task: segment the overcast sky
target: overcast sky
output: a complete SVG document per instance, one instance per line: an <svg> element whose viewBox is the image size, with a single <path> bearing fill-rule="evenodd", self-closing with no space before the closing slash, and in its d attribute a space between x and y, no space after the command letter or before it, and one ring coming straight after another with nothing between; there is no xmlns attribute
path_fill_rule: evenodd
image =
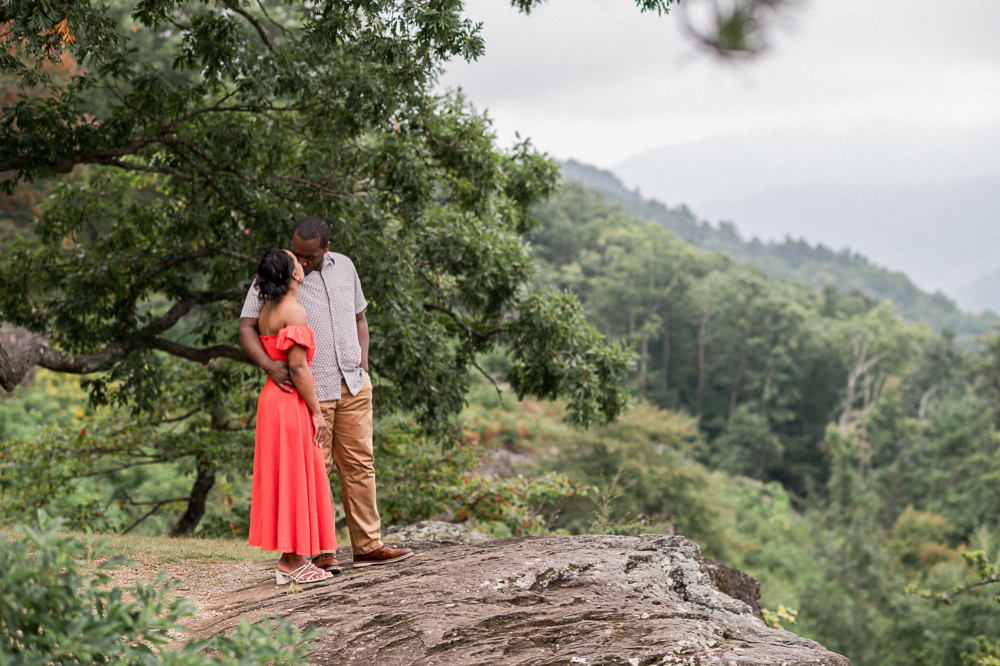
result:
<svg viewBox="0 0 1000 666"><path fill-rule="evenodd" d="M476 106L490 110L502 139L518 130L558 157L572 156L606 168L653 146L682 143L729 132L788 126L841 128L883 120L915 122L946 131L998 124L1000 112L1000 1L986 0L806 0L775 29L772 50L749 64L726 65L697 51L680 32L678 17L640 13L631 0L551 0L525 17L503 0L467 0L466 16L484 23L487 53L478 63L452 63L443 85L463 88Z"/></svg>
<svg viewBox="0 0 1000 666"><path fill-rule="evenodd" d="M551 0L525 17L504 0L466 0L466 16L485 25L486 55L474 64L452 63L441 86L463 89L473 104L493 118L501 145L509 145L516 130L554 157L575 159L617 172L630 185L671 205L687 203L701 216L727 215L745 232L765 238L800 237L838 247L850 246L871 256L877 263L909 272L922 287L950 291L1000 265L1000 244L997 259L921 272L928 259L919 252L899 256L879 252L881 240L861 238L854 229L829 230L819 219L799 226L795 206L777 198L789 188L817 186L874 187L913 187L1000 176L1000 0L806 0L774 28L770 51L749 63L727 64L700 51L681 32L677 15L640 14L633 0ZM740 216L740 201L752 198L764 214ZM770 215L769 192L776 192L773 208L789 215ZM968 220L982 220L983 202ZM953 257L966 251L956 245Z"/></svg>

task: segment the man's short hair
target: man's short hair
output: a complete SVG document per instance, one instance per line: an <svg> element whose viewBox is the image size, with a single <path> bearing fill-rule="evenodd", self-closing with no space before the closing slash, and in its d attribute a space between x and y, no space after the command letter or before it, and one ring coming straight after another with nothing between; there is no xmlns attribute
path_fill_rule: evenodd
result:
<svg viewBox="0 0 1000 666"><path fill-rule="evenodd" d="M299 219L294 230L301 240L311 240L319 237L321 247L325 247L329 242L329 226L325 221L313 216L307 216Z"/></svg>

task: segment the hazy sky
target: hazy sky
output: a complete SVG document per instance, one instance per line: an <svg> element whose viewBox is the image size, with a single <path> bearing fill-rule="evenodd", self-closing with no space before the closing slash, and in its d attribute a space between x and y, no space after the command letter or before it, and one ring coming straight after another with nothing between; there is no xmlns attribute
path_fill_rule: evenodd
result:
<svg viewBox="0 0 1000 666"><path fill-rule="evenodd" d="M964 261L969 243L945 249L950 237L975 236L985 223L1000 226L988 188L976 206L946 219L927 215L919 222L925 229L952 224L954 230L887 252L886 239L907 231L902 199L895 208L892 200L922 188L1000 176L1000 0L806 0L774 28L771 51L747 63L724 63L698 50L680 31L678 15L640 14L633 0L551 0L526 17L502 0L466 0L466 16L485 25L486 55L475 64L452 63L441 86L463 89L476 108L488 110L502 145L509 145L516 130L554 157L575 159L617 172L630 185L671 205L686 203L705 218L732 218L743 231L767 239L791 236L861 251L880 264L909 273L921 287L952 292L984 273L1000 268L1000 242L980 249L976 262ZM836 188L880 196L881 211L900 211L894 222L878 211L859 219L857 202L839 212ZM824 220L795 203L805 198L790 190L816 187L832 193ZM962 209L961 199L944 198L931 202L940 210ZM862 233L884 220L887 228L880 234ZM854 225L836 225L851 214ZM972 191L948 186L942 192Z"/></svg>
<svg viewBox="0 0 1000 666"><path fill-rule="evenodd" d="M518 13L505 0L467 0L466 16L483 23L488 53L476 64L453 63L442 84L463 88L477 107L489 109L501 138L509 138L515 130L533 138L541 148L559 157L573 157L607 168L632 155L655 146L687 142L733 131L753 132L777 127L842 128L882 120L915 122L944 132L1000 124L1000 1L984 0L806 0L775 28L772 51L747 64L724 64L700 52L681 35L677 17L640 13L631 0L551 0L527 16Z"/></svg>

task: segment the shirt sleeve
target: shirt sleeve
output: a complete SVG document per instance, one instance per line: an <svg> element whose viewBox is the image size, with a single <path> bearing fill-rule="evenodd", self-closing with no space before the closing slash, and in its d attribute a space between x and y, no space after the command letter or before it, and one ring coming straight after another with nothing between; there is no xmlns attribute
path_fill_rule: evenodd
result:
<svg viewBox="0 0 1000 666"><path fill-rule="evenodd" d="M263 304L261 300L256 286L258 281L254 278L246 297L240 317L243 318L258 318L262 310Z"/></svg>
<svg viewBox="0 0 1000 666"><path fill-rule="evenodd" d="M356 315L364 311L368 304L364 296L359 277L356 268L354 270L354 288L355 310Z"/></svg>

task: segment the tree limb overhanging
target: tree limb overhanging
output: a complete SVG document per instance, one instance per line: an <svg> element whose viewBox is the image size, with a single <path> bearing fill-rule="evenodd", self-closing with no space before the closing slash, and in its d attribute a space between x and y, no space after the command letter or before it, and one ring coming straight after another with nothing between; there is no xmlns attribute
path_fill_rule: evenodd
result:
<svg viewBox="0 0 1000 666"><path fill-rule="evenodd" d="M122 342L113 342L99 352L88 354L74 354L54 349L42 343L32 343L14 350L12 356L0 345L0 387L11 392L24 378L33 366L39 366L53 371L71 374L90 374L108 370L137 346ZM201 349L189 347L163 338L152 338L149 347L182 358L204 364L216 358L226 358L249 364L251 360L241 348L223 345L217 345Z"/></svg>
<svg viewBox="0 0 1000 666"><path fill-rule="evenodd" d="M0 346L0 386L11 392L24 378L33 366L37 365L54 371L75 374L88 374L109 369L117 359L127 353L127 345L120 342L112 343L99 352L92 354L72 354L51 348L45 344L36 342L24 346L14 351L12 356Z"/></svg>
<svg viewBox="0 0 1000 666"><path fill-rule="evenodd" d="M11 392L35 365L51 370L73 374L88 374L108 370L117 362L136 349L149 348L160 350L177 357L205 364L214 358L227 358L248 364L253 363L241 348L224 345L216 345L200 349L187 346L158 336L174 326L197 305L222 301L243 291L239 289L229 289L212 292L193 292L187 299L176 302L166 313L150 322L127 338L110 342L102 351L88 354L75 354L55 349L42 342L32 342L9 352L0 345L0 386ZM158 271L167 268L166 263L140 277L138 284ZM190 259L191 255L167 263L177 264Z"/></svg>

